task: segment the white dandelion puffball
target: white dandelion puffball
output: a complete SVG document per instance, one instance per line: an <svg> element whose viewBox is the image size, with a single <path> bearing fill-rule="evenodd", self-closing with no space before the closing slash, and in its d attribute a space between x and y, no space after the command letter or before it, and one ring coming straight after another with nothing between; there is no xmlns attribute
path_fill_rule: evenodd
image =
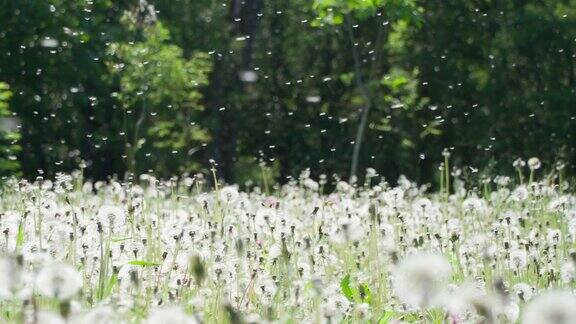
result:
<svg viewBox="0 0 576 324"><path fill-rule="evenodd" d="M0 256L0 299L4 299L12 298L18 288L21 280L21 270L14 258L7 256Z"/></svg>
<svg viewBox="0 0 576 324"><path fill-rule="evenodd" d="M226 203L233 203L238 199L239 195L238 189L234 186L229 186L222 188L219 193L221 201L222 201Z"/></svg>
<svg viewBox="0 0 576 324"><path fill-rule="evenodd" d="M576 296L570 292L564 291L550 291L542 294L534 298L533 301L528 304L523 315L523 324L567 324L576 323Z"/></svg>
<svg viewBox="0 0 576 324"><path fill-rule="evenodd" d="M189 316L185 313L178 307L166 307L168 308L163 308L152 311L149 317L145 323L148 324L162 324L166 323L177 324L196 324L197 322L193 317Z"/></svg>
<svg viewBox="0 0 576 324"><path fill-rule="evenodd" d="M393 273L393 285L396 295L405 303L414 306L427 307L437 297L441 290L443 281L451 274L451 266L442 256L431 253L424 252L411 255L406 257L397 267Z"/></svg>
<svg viewBox="0 0 576 324"><path fill-rule="evenodd" d="M82 279L80 274L71 266L64 264L55 264L47 266L41 270L36 279L36 287L38 292L43 296L51 298L64 299L68 299L75 295L80 289L82 285Z"/></svg>
<svg viewBox="0 0 576 324"><path fill-rule="evenodd" d="M49 311L40 311L37 315L36 323L47 324L65 324L66 322L59 314Z"/></svg>
<svg viewBox="0 0 576 324"><path fill-rule="evenodd" d="M112 308L108 306L99 306L94 308L87 313L79 319L82 323L101 324L111 323L114 322L114 312Z"/></svg>
<svg viewBox="0 0 576 324"><path fill-rule="evenodd" d="M531 170L536 170L540 168L541 167L541 163L539 159L535 157L533 157L528 160L528 165Z"/></svg>
<svg viewBox="0 0 576 324"><path fill-rule="evenodd" d="M525 268L528 262L528 256L525 250L519 249L517 249L510 252L510 265L513 269L517 270Z"/></svg>
<svg viewBox="0 0 576 324"><path fill-rule="evenodd" d="M125 213L123 208L117 206L109 205L103 205L99 210L97 216L98 221L106 228L111 228L118 227L122 226L125 222Z"/></svg>

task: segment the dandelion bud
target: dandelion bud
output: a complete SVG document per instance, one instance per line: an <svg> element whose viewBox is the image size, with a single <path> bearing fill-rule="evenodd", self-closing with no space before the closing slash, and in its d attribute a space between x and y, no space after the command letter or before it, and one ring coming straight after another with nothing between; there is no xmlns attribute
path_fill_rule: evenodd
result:
<svg viewBox="0 0 576 324"><path fill-rule="evenodd" d="M130 275L130 279L133 285L134 284L136 286L140 285L139 284L138 272L135 270L130 270L129 275Z"/></svg>
<svg viewBox="0 0 576 324"><path fill-rule="evenodd" d="M242 324L243 322L242 317L240 312L239 312L235 309L228 303L224 305L224 310L225 310L227 314L231 324Z"/></svg>
<svg viewBox="0 0 576 324"><path fill-rule="evenodd" d="M65 300L61 302L60 303L59 307L60 315L64 318L68 318L69 315L71 310L71 305L69 300Z"/></svg>
<svg viewBox="0 0 576 324"><path fill-rule="evenodd" d="M570 251L569 255L570 255L571 260L576 266L576 251Z"/></svg>
<svg viewBox="0 0 576 324"><path fill-rule="evenodd" d="M204 279L206 275L206 271L203 262L198 255L194 255L192 258L191 263L192 273L195 279L197 285L200 285Z"/></svg>
<svg viewBox="0 0 576 324"><path fill-rule="evenodd" d="M503 280L503 279L499 277L494 280L493 285L495 289L495 290L502 299L506 302L508 301L508 297L509 295Z"/></svg>
<svg viewBox="0 0 576 324"><path fill-rule="evenodd" d="M450 239L451 242L453 243L457 241L458 241L459 237L460 237L459 234L455 233L452 233Z"/></svg>
<svg viewBox="0 0 576 324"><path fill-rule="evenodd" d="M235 247L236 251L239 255L242 254L243 254L244 248L244 244L242 240L243 239L237 239L235 243Z"/></svg>
<svg viewBox="0 0 576 324"><path fill-rule="evenodd" d="M392 262L392 264L397 264L399 260L398 253L396 251L392 251L390 253L389 252L390 258Z"/></svg>

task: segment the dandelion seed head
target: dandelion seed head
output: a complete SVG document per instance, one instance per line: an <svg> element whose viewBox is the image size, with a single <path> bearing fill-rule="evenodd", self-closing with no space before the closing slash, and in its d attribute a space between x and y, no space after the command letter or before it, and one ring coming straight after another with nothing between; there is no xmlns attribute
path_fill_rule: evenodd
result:
<svg viewBox="0 0 576 324"><path fill-rule="evenodd" d="M525 283L518 283L513 286L512 290L516 295L520 301L525 302L527 302L531 300L534 294L534 289L535 288Z"/></svg>
<svg viewBox="0 0 576 324"><path fill-rule="evenodd" d="M519 158L517 159L513 162L513 167L516 168L521 168L525 166L526 164L526 163L523 159Z"/></svg>
<svg viewBox="0 0 576 324"><path fill-rule="evenodd" d="M235 202L239 197L238 189L234 186L227 186L221 189L220 190L220 199L224 202L231 204Z"/></svg>
<svg viewBox="0 0 576 324"><path fill-rule="evenodd" d="M541 163L540 161L537 157L533 157L528 160L528 165L531 170L536 170L540 168L541 167Z"/></svg>
<svg viewBox="0 0 576 324"><path fill-rule="evenodd" d="M0 255L0 299L10 299L16 294L21 282L22 275L21 274L22 270L20 266L19 266L15 257L9 256L3 255L5 256Z"/></svg>
<svg viewBox="0 0 576 324"><path fill-rule="evenodd" d="M82 285L82 279L79 273L75 269L68 265L64 264L50 264L43 268L38 275L36 279L36 288L40 294L46 297L64 300L68 299L75 295L80 289Z"/></svg>
<svg viewBox="0 0 576 324"><path fill-rule="evenodd" d="M576 296L570 292L562 291L550 291L537 296L526 306L522 319L524 324L567 324L576 322Z"/></svg>
<svg viewBox="0 0 576 324"><path fill-rule="evenodd" d="M510 252L510 264L512 268L517 270L525 268L528 262L528 256L526 250L517 249Z"/></svg>
<svg viewBox="0 0 576 324"><path fill-rule="evenodd" d="M46 310L42 311L41 311L36 315L38 324L39 323L46 324L66 324L66 320L63 317L56 313L49 311L44 311Z"/></svg>
<svg viewBox="0 0 576 324"><path fill-rule="evenodd" d="M104 324L114 322L115 320L115 315L114 311L111 307L107 306L97 306L85 314L81 316L80 321L84 323Z"/></svg>
<svg viewBox="0 0 576 324"><path fill-rule="evenodd" d="M106 228L110 229L114 229L116 227L122 226L126 221L125 217L125 213L123 208L113 205L103 205L99 210L97 216L98 221Z"/></svg>
<svg viewBox="0 0 576 324"><path fill-rule="evenodd" d="M562 282L567 283L569 283L576 282L576 265L574 260L568 260L563 263L560 269L560 274Z"/></svg>
<svg viewBox="0 0 576 324"><path fill-rule="evenodd" d="M183 324L196 324L197 322L194 318L190 316L183 312L180 308L174 306L163 308L154 310L150 312L150 316L146 319L145 324L162 324L166 323Z"/></svg>
<svg viewBox="0 0 576 324"><path fill-rule="evenodd" d="M405 303L413 306L426 307L435 299L440 292L441 286L443 282L451 273L451 266L443 257L436 254L426 252L422 252L408 256L398 265L393 274L393 285L396 295Z"/></svg>

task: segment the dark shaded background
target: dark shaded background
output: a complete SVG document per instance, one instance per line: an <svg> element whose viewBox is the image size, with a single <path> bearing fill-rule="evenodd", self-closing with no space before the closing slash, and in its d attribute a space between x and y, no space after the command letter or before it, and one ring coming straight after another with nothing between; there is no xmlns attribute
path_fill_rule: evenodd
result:
<svg viewBox="0 0 576 324"><path fill-rule="evenodd" d="M364 5L362 1L326 0L237 0L223 1L201 0L116 1L56 0L0 0L0 81L7 83L13 94L8 105L18 118L21 150L16 146L3 149L6 156L16 154L22 176L29 178L72 170L86 160L86 176L97 179L126 174L125 137L131 135L124 103L112 93L119 91L119 78L112 74L106 63L114 59L107 53L111 43L145 42L143 37L120 21L126 11L147 15L142 6L153 5L156 11L155 23L161 22L172 35L166 46L178 45L186 59L198 53L208 53L211 66L208 83L198 88L201 107L191 118L210 135L203 140L185 140L176 154L154 145L155 137L144 134L149 146L135 155L137 174L150 170L162 177L188 172L205 171L210 168L209 158L217 161L219 175L231 183L259 176L262 162L280 182L310 167L313 175L338 173L345 178L350 175L354 144L365 111L366 128L361 134L357 171L361 175L368 166L392 180L402 173L417 181L434 181L444 148L450 148L453 165L480 168L480 172L513 174L512 161L519 157L539 156L548 172L561 162L573 173L575 161L576 100L575 89L576 1L505 0L499 1L476 0L374 1L375 5ZM160 119L182 118L168 113L144 120L143 130L151 128ZM59 41L57 46L42 46L46 37ZM5 168L4 175L17 172L13 167ZM150 109L165 110L167 105L158 104ZM143 109L136 103L133 110Z"/></svg>

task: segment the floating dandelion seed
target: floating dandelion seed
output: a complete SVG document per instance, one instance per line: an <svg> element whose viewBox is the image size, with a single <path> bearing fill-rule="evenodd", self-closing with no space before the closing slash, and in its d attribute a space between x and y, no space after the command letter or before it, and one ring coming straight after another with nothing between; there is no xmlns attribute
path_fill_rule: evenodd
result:
<svg viewBox="0 0 576 324"><path fill-rule="evenodd" d="M313 95L311 95L306 97L306 101L310 103L319 103L321 101L321 97L319 96Z"/></svg>
<svg viewBox="0 0 576 324"><path fill-rule="evenodd" d="M42 47L50 48L54 48L59 46L59 44L58 40L52 38L46 37L42 39L40 43Z"/></svg>
<svg viewBox="0 0 576 324"><path fill-rule="evenodd" d="M245 70L247 71L243 71L239 72L239 78L242 82L251 83L256 82L258 79L258 75L255 71L251 70Z"/></svg>

